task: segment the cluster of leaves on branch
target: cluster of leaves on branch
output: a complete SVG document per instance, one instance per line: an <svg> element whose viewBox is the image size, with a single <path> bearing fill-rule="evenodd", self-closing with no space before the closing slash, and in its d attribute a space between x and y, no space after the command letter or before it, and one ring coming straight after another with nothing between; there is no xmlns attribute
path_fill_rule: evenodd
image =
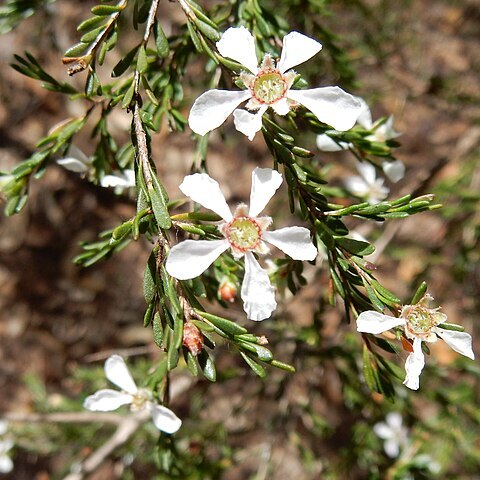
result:
<svg viewBox="0 0 480 480"><path fill-rule="evenodd" d="M42 176L47 168L68 155L79 133L88 129L94 145L87 180L100 185L104 176L128 170L136 172L136 213L117 227L101 233L97 242L82 244L83 250L74 260L79 265L90 266L113 255L131 242L146 238L153 246L145 268L143 288L146 305L143 326L151 329L154 342L165 354L165 358L151 377L152 391L168 382L168 373L176 368L182 356L193 376L201 375L214 383L217 373L212 352L219 342L227 342L259 377L265 377L268 365L293 372L293 367L276 359L267 345L268 340L231 319L226 308L224 316L210 313L205 303L217 301L227 308L229 298L219 293L227 279L234 291L248 271L237 256L224 252L204 275L183 279L173 277L166 266L175 238L183 237L212 241L224 238L218 228L219 215L186 208L184 199L170 199L156 168L163 161L161 152L152 151L151 138L162 129L168 129L170 135L189 130L186 113L197 95L209 89L245 89L244 65L220 53L218 44L227 28L242 26L252 32L259 56L279 58L282 40L294 27L320 40L333 61L333 68L348 87L353 85L353 76L334 36L317 21L318 15L306 20L308 9L318 8L317 2L295 2L307 6L296 26L289 25L282 16L282 6L277 13L256 1L216 2L209 12L191 0L178 0L174 6L184 12L184 21L167 34L158 15L159 0L104 1L91 9L91 15L78 26L80 40L66 52L63 59L70 75L83 76L85 88L79 89L52 77L32 54L16 55L13 67L22 74L40 81L45 88L85 105L85 113L79 117L67 118L39 142L33 155L0 178L6 202L5 215L18 214L27 202L30 182ZM329 274L328 299L332 306L342 299L346 322L355 321L362 312L400 312L403 302L375 278L375 266L367 258L375 249L368 241L353 238L347 226L352 218L364 222L398 221L435 208L432 195L405 195L400 198L375 202L364 201L341 186L330 184L323 172L320 153L312 151L316 136L327 136L343 149L350 151L357 161L385 171L397 161L392 150L399 144L392 137L383 139L375 135L390 119L356 125L346 131L335 131L306 108L297 105L280 115L264 108L260 131L272 158L271 167L282 174L287 186L290 213L300 218L308 228L316 248L326 254ZM362 329L364 373L368 387L387 396L395 396L392 379L403 376L385 353L399 352L400 339L406 349L411 348L411 337L396 329L396 340L377 337L374 330ZM285 284L295 295L305 284L304 265L290 258L276 260L271 276L274 285ZM131 138L120 146L109 130L109 115L117 109L124 109L131 117ZM207 174L209 136L195 136L197 152L189 173ZM292 92L305 91L318 83L311 64L305 75L292 77ZM109 71L111 82L101 82L99 70L108 68L110 51L120 52L121 59ZM9 21L24 17L30 12L19 2L9 2ZM136 44L127 52L121 51L122 35L132 28L136 31ZM426 287L422 285L409 306L417 305L425 295ZM457 331L462 328L442 322L435 323L435 328ZM312 257L307 259L318 268L320 261ZM192 73L190 66L203 73ZM165 395L159 400L169 403Z"/></svg>
<svg viewBox="0 0 480 480"><path fill-rule="evenodd" d="M269 12L257 2L244 2L231 6L220 4L208 13L191 0L180 0L177 5L185 13L185 24L177 26L173 34L167 36L157 15L159 1L106 2L91 9L91 16L79 25L80 41L66 52L63 59L70 75L85 75L83 92L50 76L31 53L16 57L15 70L41 81L46 88L86 103L84 116L66 119L38 143L36 152L3 178L7 215L19 212L27 200L30 177L40 177L53 160L64 157L81 130L89 127L96 146L92 158L93 172L92 181L98 182L109 173L134 167L137 187L137 214L114 229L101 234L98 242L83 245L84 251L74 261L87 267L144 236L155 243L145 271L144 291L147 304L144 326L151 326L155 343L167 352L168 371L176 367L181 350L192 373L197 374L200 369L208 379L215 381L215 365L207 350L215 347L215 333L236 347L250 367L260 376L265 376L264 363L291 369L275 359L260 339L232 321L206 312L199 301L203 298L213 300L223 277L237 280L243 269L235 259L225 254L214 264L214 274L181 282L169 276L164 265L170 246L170 231L183 231L187 235L207 239L220 238L215 223L218 217L196 211L179 214L172 213L180 205L178 201L170 201L152 159L161 164L161 156L151 150L150 137L165 126L164 117L172 134L186 129L187 121L182 113L189 104L184 89L190 83L198 88L198 80L188 74L187 67L199 57L204 59L205 79L208 86L232 85L244 69L238 62L220 55L216 47L222 31L231 24L241 24L252 30L259 50L275 57L279 55L279 40L289 27L282 18ZM401 301L374 278L374 266L365 258L375 250L367 241L351 238L345 221L352 217L368 221L384 222L389 219L400 219L432 208L432 196L413 197L409 195L375 204L355 201L347 190L330 186L322 175L317 155L299 143L308 134L330 134L331 128L306 109L298 107L283 117L267 112L263 115L262 133L273 160L272 166L282 172L286 180L291 214L298 214L310 227L316 247L327 252L330 276L329 299L334 304L338 295L344 302L347 320L366 310L400 309ZM372 137L379 124L368 130L359 125L345 132L335 131L334 142L347 145L358 159L380 167L383 162L395 162L391 149L397 145L394 140L379 141ZM96 70L104 67L108 53L117 47L122 33L120 21L129 22L140 32L137 44L111 69L112 82L101 84ZM123 108L132 115L131 141L119 146L109 132L108 117L115 108ZM287 284L295 292L302 282L302 268L291 259L281 267L287 276ZM192 164L193 171L205 171L208 167L208 137L197 137L199 162ZM192 350L184 340L184 326L195 331L201 346ZM320 34L329 48L335 45L335 39L316 22L310 32ZM369 385L382 392L391 391L389 375L382 375L381 380ZM379 368L387 362L378 354L369 350ZM294 88L305 88L307 83L304 77L298 77Z"/></svg>

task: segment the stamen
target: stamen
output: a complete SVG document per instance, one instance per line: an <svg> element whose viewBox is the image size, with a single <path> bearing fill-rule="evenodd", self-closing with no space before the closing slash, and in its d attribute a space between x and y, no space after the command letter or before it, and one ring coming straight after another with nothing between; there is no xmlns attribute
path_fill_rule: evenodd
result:
<svg viewBox="0 0 480 480"><path fill-rule="evenodd" d="M253 218L246 216L242 216L240 217L235 217L225 228L225 235L230 244L235 248L243 252L255 249L258 245L261 239L261 228Z"/></svg>

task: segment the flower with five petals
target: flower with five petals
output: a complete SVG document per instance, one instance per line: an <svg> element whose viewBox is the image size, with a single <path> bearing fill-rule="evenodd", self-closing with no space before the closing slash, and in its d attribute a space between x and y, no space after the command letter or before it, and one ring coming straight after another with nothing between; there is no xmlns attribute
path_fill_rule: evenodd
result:
<svg viewBox="0 0 480 480"><path fill-rule="evenodd" d="M265 242L275 246L295 260L315 260L318 251L311 241L309 230L300 226L288 227L273 231L266 231L273 219L266 216L258 216L263 210L283 181L282 176L279 172L268 168L256 168L252 173L252 183L249 208L244 204L239 204L233 215L217 182L206 174L197 174L186 176L179 188L186 195L196 202L218 214L225 221L217 227L225 238L220 240L186 240L174 246L170 251L166 264L166 270L172 276L181 280L191 279L200 275L225 251L230 248L235 259L244 257L245 273L241 288L241 293L244 309L249 319L259 321L268 318L276 307L275 292L267 273L259 264L254 255L267 253L269 250Z"/></svg>
<svg viewBox="0 0 480 480"><path fill-rule="evenodd" d="M265 54L260 67L257 59L253 35L244 27L231 27L225 31L216 45L220 54L225 57L235 60L248 70L241 73L240 77L247 90L235 91L212 89L202 94L193 104L188 120L191 130L200 135L204 135L222 124L233 111L235 128L252 140L262 126L262 116L270 106L278 115L286 115L292 108L300 104L307 108L321 121L340 131L348 130L353 126L360 112L360 104L355 98L338 87L334 86L294 91L292 87L297 75L291 68L303 63L318 53L323 48L319 42L298 32L291 32L283 38L283 47L279 61L275 62L270 54ZM236 108L244 101L248 101L245 110Z"/></svg>
<svg viewBox="0 0 480 480"><path fill-rule="evenodd" d="M383 142L396 138L402 134L395 131L393 127L393 116L389 116L387 120L383 122L377 121L373 123L371 111L367 103L361 97L355 97L361 103L361 112L357 119L356 123L366 130L372 130L372 134L368 135L366 139L372 142ZM325 133L318 135L316 139L317 147L321 150L327 152L334 152L353 148L351 143L335 140L336 130L330 130ZM405 173L405 167L402 161L397 159L392 161L384 161L382 164L383 171L388 179L393 182L397 182L403 178Z"/></svg>
<svg viewBox="0 0 480 480"><path fill-rule="evenodd" d="M147 389L139 389L135 383L122 357L118 355L112 355L106 360L104 368L107 379L119 387L121 391L110 389L102 389L87 397L84 402L83 407L91 411L102 411L102 412L115 410L123 405L130 405L131 412L136 412L146 410L150 413L153 423L158 430L171 434L176 432L180 427L182 423L180 419L169 409L153 401L151 394Z"/></svg>
<svg viewBox="0 0 480 480"><path fill-rule="evenodd" d="M357 319L357 331L365 333L378 334L399 326L403 326L406 338L413 341L412 352L408 355L405 366L406 372L406 377L403 383L409 388L415 390L419 389L419 378L425 364L424 356L421 345L423 341L431 343L436 342L440 336L454 351L474 360L474 353L472 349L472 337L466 332L445 329L439 326L447 321L447 316L437 308L433 309L428 307L429 302L434 299L427 293L416 305L404 305L398 318L385 315L375 311L362 312Z"/></svg>

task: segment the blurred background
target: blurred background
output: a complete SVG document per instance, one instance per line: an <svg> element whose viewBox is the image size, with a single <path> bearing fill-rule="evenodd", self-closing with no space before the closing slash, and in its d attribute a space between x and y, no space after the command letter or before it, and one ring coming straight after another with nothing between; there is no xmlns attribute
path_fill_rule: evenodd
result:
<svg viewBox="0 0 480 480"><path fill-rule="evenodd" d="M476 363L460 357L441 342L432 346L419 392L408 391L397 381L395 403L369 391L362 378L361 341L353 326L345 324L341 302L335 307L327 305L327 272L315 276L307 270L306 277L313 279L294 299L288 295L273 319L248 328L267 337L278 359L296 365L295 375L270 368L266 379L258 379L227 345L216 349L217 383L190 377L186 368L179 368L174 379L183 385L171 406L185 423L175 440L161 437L148 426L115 452L88 479L151 478L284 480L345 479L480 478L479 382L480 369ZM348 225L378 245L381 254L374 258L377 278L407 303L421 281L427 281L429 290L452 323L460 323L474 337L474 351L479 352L480 258L480 5L476 0L438 1L349 0L306 2L294 0L279 5L262 1L262 6L284 10L294 29L314 31L312 18L336 34L342 57L322 52L309 64L313 70L318 60L318 85L337 84L368 101L374 118L392 114L401 145L396 154L407 166L406 178L390 186L390 199L409 193L434 193L442 209L381 225L353 223ZM142 328L145 305L141 285L146 260L152 247L145 240L134 242L111 259L85 270L72 264L81 241L94 241L99 233L133 216L135 200L94 185L53 164L41 179L32 183L29 203L19 216L0 219L0 412L37 412L80 411L84 397L107 384L102 372L103 361L114 351L125 355L138 382L162 353L155 347L150 330ZM53 77L82 86L82 73L70 79L60 60L64 51L79 40L76 28L96 2L53 1L0 38L0 171L8 171L35 151L35 143L62 119L83 113L85 105L41 88L39 83L9 68L14 53L32 52ZM96 422L85 424L10 422L9 434L16 444L10 453L16 467L4 478L41 480L64 478L74 464L102 445L114 427ZM260 135L251 143L237 135L213 134L208 159L209 173L220 182L230 204L248 199L251 171L256 165L271 166L271 158ZM178 185L191 166L196 147L189 132L171 134L165 128L152 138L153 157L171 198L181 197ZM319 155L333 184L352 172L353 160L347 152ZM175 2L161 2L160 17L168 35L185 22L182 11ZM397 455L386 453L381 429L393 411L402 419L402 428L389 426L399 445ZM120 110L111 115L110 129L121 141L129 138L130 115ZM92 154L91 139L85 134L74 141L87 155ZM185 103L184 116L197 93L195 65L191 66L192 95ZM267 212L286 210L285 190ZM406 353L391 356L402 371ZM241 305L232 305L231 318L241 318ZM125 52L138 31L123 39ZM120 55L113 52L108 60L114 66Z"/></svg>

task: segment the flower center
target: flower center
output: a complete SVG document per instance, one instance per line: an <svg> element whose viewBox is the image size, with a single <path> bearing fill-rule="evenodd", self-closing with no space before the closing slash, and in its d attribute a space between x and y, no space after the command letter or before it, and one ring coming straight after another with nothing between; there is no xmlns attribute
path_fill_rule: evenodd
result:
<svg viewBox="0 0 480 480"><path fill-rule="evenodd" d="M420 337L427 335L438 323L435 314L434 316L435 310L434 310L418 305L408 306L404 310L401 315L406 321L406 328L410 334Z"/></svg>
<svg viewBox="0 0 480 480"><path fill-rule="evenodd" d="M260 103L267 104L271 104L281 99L287 90L288 86L282 74L275 70L267 70L269 71L259 73L255 79L253 87L253 94Z"/></svg>
<svg viewBox="0 0 480 480"><path fill-rule="evenodd" d="M148 401L151 400L151 395L149 391L145 389L139 389L135 395L134 394L133 400L130 407L131 411L138 411L143 409Z"/></svg>
<svg viewBox="0 0 480 480"><path fill-rule="evenodd" d="M232 246L241 251L245 251L255 249L259 242L261 237L261 229L255 220L247 216L243 216L241 217L235 217L226 227L226 237Z"/></svg>

